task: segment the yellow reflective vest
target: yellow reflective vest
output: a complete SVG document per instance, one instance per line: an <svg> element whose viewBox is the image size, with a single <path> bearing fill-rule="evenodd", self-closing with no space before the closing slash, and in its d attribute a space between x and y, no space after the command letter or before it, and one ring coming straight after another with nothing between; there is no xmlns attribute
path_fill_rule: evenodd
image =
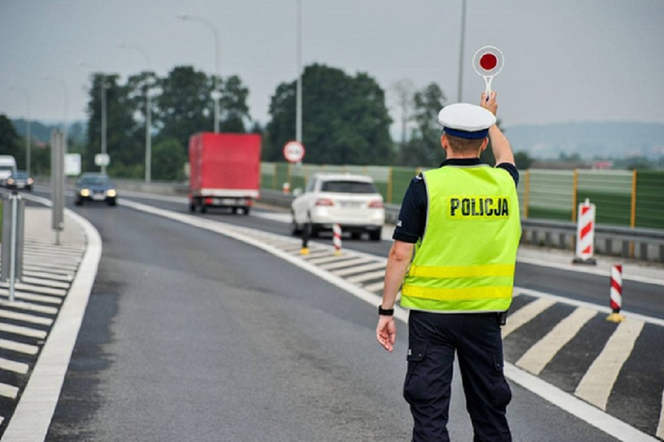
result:
<svg viewBox="0 0 664 442"><path fill-rule="evenodd" d="M456 312L506 311L511 304L517 248L521 234L518 197L514 180L506 170L485 165L467 166L448 166L423 172L428 198L427 218L425 232L416 245L414 258L403 284L401 303L402 307L418 310Z"/></svg>

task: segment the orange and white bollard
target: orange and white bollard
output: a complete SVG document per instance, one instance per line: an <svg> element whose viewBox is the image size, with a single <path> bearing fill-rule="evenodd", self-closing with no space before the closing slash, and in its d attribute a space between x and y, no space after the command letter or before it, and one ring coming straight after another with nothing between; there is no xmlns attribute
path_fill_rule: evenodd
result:
<svg viewBox="0 0 664 442"><path fill-rule="evenodd" d="M580 204L578 208L578 218L576 244L576 256L572 262L576 264L586 264L595 265L597 261L593 258L594 252L595 211L595 205L590 203L587 198L585 202Z"/></svg>
<svg viewBox="0 0 664 442"><path fill-rule="evenodd" d="M333 243L335 250L334 254L339 255L343 254L342 253L342 244L341 235L342 233L340 225L335 223L333 226Z"/></svg>
<svg viewBox="0 0 664 442"><path fill-rule="evenodd" d="M621 264L616 264L611 267L610 288L610 306L613 312L607 317L607 321L618 323L622 322L624 320L624 316L619 313L622 307L622 273L623 269Z"/></svg>

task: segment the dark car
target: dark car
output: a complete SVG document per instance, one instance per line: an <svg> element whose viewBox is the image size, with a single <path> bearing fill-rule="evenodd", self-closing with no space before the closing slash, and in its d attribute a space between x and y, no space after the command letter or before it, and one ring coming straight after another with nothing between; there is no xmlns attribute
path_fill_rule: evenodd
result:
<svg viewBox="0 0 664 442"><path fill-rule="evenodd" d="M25 189L31 192L34 182L33 178L30 177L26 171L16 171L9 176L6 181L6 187L9 189Z"/></svg>
<svg viewBox="0 0 664 442"><path fill-rule="evenodd" d="M117 188L108 176L100 174L84 174L76 181L75 198L75 205L83 205L84 201L91 202L104 202L111 206L115 206L117 199Z"/></svg>

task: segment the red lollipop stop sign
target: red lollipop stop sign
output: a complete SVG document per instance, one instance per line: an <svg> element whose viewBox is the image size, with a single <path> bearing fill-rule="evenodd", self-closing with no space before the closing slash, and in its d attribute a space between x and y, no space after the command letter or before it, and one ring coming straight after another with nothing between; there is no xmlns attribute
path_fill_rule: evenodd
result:
<svg viewBox="0 0 664 442"><path fill-rule="evenodd" d="M491 84L493 77L501 71L503 66L503 54L498 48L491 46L486 46L479 49L474 55L473 66L477 73L484 78L486 86L485 92L488 100L491 90Z"/></svg>

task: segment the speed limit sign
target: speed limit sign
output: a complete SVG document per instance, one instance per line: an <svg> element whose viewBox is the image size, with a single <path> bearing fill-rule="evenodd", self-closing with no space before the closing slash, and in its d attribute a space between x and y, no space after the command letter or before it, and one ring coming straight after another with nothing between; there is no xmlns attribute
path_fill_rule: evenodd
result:
<svg viewBox="0 0 664 442"><path fill-rule="evenodd" d="M300 142L296 141L290 141L284 146L283 151L284 156L286 160L292 163L296 163L301 162L304 156L305 152L304 146Z"/></svg>

